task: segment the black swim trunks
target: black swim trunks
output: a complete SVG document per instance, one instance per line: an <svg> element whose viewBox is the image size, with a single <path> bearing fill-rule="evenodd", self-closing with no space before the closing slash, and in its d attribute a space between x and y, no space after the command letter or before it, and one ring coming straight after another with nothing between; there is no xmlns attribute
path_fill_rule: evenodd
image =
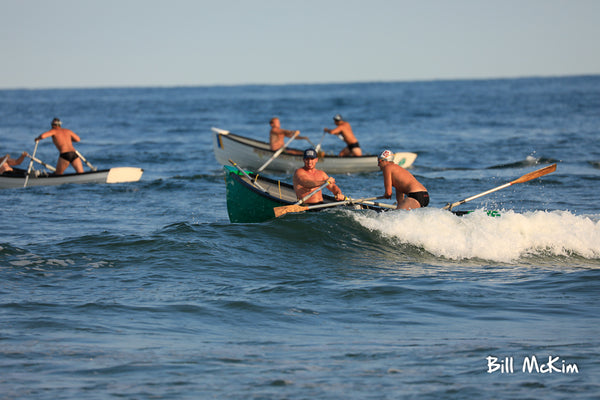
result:
<svg viewBox="0 0 600 400"><path fill-rule="evenodd" d="M79 157L76 152L65 152L60 154L60 158L62 158L70 162L72 162Z"/></svg>
<svg viewBox="0 0 600 400"><path fill-rule="evenodd" d="M351 150L355 148L360 148L360 146L358 142L354 142L356 143L350 144L347 146L348 150Z"/></svg>
<svg viewBox="0 0 600 400"><path fill-rule="evenodd" d="M427 191L422 191L420 192L416 192L408 193L407 196L412 198L418 201L421 207L426 207L429 203L429 195Z"/></svg>

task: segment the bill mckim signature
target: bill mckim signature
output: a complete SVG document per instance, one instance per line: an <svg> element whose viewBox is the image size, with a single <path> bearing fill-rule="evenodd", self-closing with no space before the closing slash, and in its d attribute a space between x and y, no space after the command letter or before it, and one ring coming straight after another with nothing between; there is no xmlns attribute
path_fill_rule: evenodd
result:
<svg viewBox="0 0 600 400"><path fill-rule="evenodd" d="M550 355L547 359L541 358L539 359L535 356L525 356L521 364L520 372L525 373L554 374L579 374L579 366L575 363L569 363L560 357ZM491 355L486 357L487 363L487 373L511 374L515 373L515 358L511 356L502 359Z"/></svg>

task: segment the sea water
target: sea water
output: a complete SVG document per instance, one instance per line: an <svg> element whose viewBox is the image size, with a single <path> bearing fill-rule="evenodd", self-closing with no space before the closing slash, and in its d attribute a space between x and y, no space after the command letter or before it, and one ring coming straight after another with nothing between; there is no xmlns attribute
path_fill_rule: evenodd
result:
<svg viewBox="0 0 600 400"><path fill-rule="evenodd" d="M152 398L173 399L352 399L595 398L600 390L600 312L600 187L600 76L579 77L303 85L23 90L0 90L0 154L33 151L34 140L57 116L83 139L75 147L96 167L134 166L145 169L141 182L110 185L72 185L0 190L2 233L0 245L0 397L10 399ZM283 128L299 130L329 153L339 153L344 143L322 133L337 112L350 122L365 152L375 154L385 149L419 153L411 172L430 190L431 207L409 212L331 211L292 215L259 224L233 224L228 221L223 170L212 155L212 126L266 141L271 117L280 116ZM344 193L356 198L383 195L381 172L334 176ZM460 218L440 209L445 205L489 190L554 162L557 172L511 186L456 208L474 211ZM41 141L35 156L52 165L57 153L50 140ZM271 175L289 183L291 176Z"/></svg>

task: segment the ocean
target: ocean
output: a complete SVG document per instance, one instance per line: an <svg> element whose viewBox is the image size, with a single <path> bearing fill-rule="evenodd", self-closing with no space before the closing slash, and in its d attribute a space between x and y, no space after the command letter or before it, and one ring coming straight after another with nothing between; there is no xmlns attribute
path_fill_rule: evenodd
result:
<svg viewBox="0 0 600 400"><path fill-rule="evenodd" d="M2 233L0 240L0 399L541 399L597 399L600 392L600 146L600 75L574 77L334 84L27 90L0 90L0 155L33 151L34 139L57 117L83 139L75 147L96 167L140 166L145 171L140 182L109 185L71 185L0 190ZM364 152L376 154L387 148L419 154L410 171L429 189L432 203L425 209L379 213L334 209L318 213L292 214L259 224L229 223L223 169L212 154L212 126L266 141L271 117L279 116L283 128L298 130L317 144L337 112L350 122ZM344 193L356 198L383 195L382 172L334 175ZM456 208L473 212L460 218L440 209L445 205L491 189L555 162L556 172L497 191ZM36 156L54 166L58 154L49 139L40 142ZM344 144L331 135L323 140L324 151L338 153ZM289 175L268 175L290 183Z"/></svg>

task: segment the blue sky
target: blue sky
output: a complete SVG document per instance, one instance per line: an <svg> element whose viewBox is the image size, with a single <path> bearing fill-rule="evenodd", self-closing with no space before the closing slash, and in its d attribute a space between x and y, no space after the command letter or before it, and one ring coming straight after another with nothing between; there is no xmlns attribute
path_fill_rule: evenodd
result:
<svg viewBox="0 0 600 400"><path fill-rule="evenodd" d="M579 75L600 73L600 0L361 0L238 0L211 0L0 0L0 88L40 88L166 86L389 81Z"/></svg>

